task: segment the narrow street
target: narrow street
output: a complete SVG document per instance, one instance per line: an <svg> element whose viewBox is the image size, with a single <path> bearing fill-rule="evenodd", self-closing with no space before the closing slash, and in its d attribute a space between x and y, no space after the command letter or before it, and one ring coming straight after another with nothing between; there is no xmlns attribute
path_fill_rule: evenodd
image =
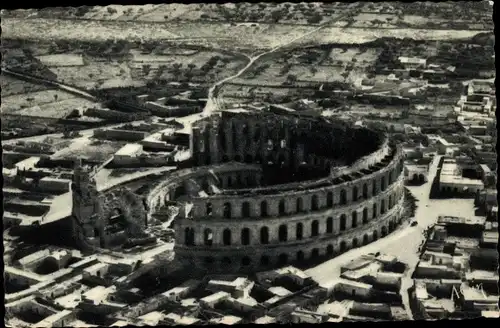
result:
<svg viewBox="0 0 500 328"><path fill-rule="evenodd" d="M470 217L474 217L474 203L473 199L441 199L437 200L429 199L429 195L433 180L437 172L437 166L441 157L436 155L429 169L428 182L420 186L409 186L407 187L416 199L417 208L415 213L415 217L404 223L402 227L389 235L365 246L351 250L337 257L308 270L306 272L321 284L328 284L340 277L340 267L354 259L364 254L380 252L384 254L396 256L398 260L407 264L408 268L404 275L402 282L401 293L404 305L410 318L413 318L409 306L409 298L407 290L413 283L411 276L419 260L418 248L423 241L423 233L426 228L436 223L438 216L444 215ZM410 226L409 221L417 219L419 225L412 227Z"/></svg>

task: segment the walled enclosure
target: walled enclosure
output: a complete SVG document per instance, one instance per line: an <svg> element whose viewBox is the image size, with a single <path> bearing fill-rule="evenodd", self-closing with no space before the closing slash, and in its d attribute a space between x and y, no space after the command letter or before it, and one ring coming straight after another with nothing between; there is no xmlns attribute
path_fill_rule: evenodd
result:
<svg viewBox="0 0 500 328"><path fill-rule="evenodd" d="M402 219L404 195L403 155L400 149L390 144L385 136L368 129L354 128L320 119L307 119L269 114L235 115L223 112L220 117L212 117L197 123L193 129L193 151L198 167L179 171L171 175L151 192L148 199L151 208L159 207L167 201L176 201L186 207L175 221L176 240L175 257L186 264L204 270L229 272L265 270L275 266L311 258L332 257L352 248L366 244L391 232ZM296 173L302 166L319 173L312 178L304 181L269 183L265 173L270 166Z"/></svg>

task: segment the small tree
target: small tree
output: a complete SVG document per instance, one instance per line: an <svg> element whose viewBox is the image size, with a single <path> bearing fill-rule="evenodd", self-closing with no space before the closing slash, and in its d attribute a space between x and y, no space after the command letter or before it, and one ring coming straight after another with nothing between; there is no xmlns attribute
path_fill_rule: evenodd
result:
<svg viewBox="0 0 500 328"><path fill-rule="evenodd" d="M287 76L287 80L286 81L291 84L294 84L297 80L297 76L293 74L290 74Z"/></svg>
<svg viewBox="0 0 500 328"><path fill-rule="evenodd" d="M151 70L151 66L148 64L142 66L143 73L145 76L149 75L149 74Z"/></svg>
<svg viewBox="0 0 500 328"><path fill-rule="evenodd" d="M309 17L307 21L308 21L308 23L312 24L316 24L322 21L322 16L320 14L316 13L314 14L310 17Z"/></svg>

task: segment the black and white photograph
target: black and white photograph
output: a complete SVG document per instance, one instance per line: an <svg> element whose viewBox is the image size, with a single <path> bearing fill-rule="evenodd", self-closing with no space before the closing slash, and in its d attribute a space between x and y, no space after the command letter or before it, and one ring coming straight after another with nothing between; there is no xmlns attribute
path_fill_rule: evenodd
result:
<svg viewBox="0 0 500 328"><path fill-rule="evenodd" d="M27 2L1 10L1 127L3 190L4 323L6 327L96 327L271 324L308 324L358 322L401 322L499 318L498 229L494 1L418 2L163 2L154 3L70 5L30 8Z"/></svg>

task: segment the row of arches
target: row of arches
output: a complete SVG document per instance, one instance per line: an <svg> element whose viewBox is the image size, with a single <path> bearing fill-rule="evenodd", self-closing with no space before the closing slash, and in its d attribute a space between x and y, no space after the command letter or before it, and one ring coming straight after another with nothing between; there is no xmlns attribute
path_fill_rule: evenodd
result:
<svg viewBox="0 0 500 328"><path fill-rule="evenodd" d="M277 216L286 216L292 214L304 213L310 211L318 211L327 208L331 208L335 207L334 200L334 195L332 191L326 192L326 206L323 206L318 195L312 195L311 199L310 206L306 206L303 197L297 197L294 204L289 202L287 207L287 203L285 199L278 200ZM271 207L267 200L262 200L259 205L258 215L264 218L271 216ZM246 201L241 204L241 217L246 218L252 217L252 207L250 201ZM225 202L223 205L223 217L229 219L233 217L233 211L231 202ZM347 190L341 189L339 195L339 206L348 205L347 196ZM358 188L355 186L352 191L352 202L356 202L360 200L358 196ZM206 206L205 215L210 216L212 215L212 202L208 202L204 205ZM368 199L368 187L366 183L362 186L362 199ZM373 191L377 193L372 193L372 196L376 196L379 192L377 191ZM381 191L386 191L385 186ZM295 208L290 208L293 204Z"/></svg>
<svg viewBox="0 0 500 328"><path fill-rule="evenodd" d="M336 250L334 244L328 244L322 253L320 248L313 248L307 257L305 252L301 250L297 251L294 256L284 253L279 254L275 260L275 264L280 265L286 265L293 262L302 263L305 261L309 260L313 261L325 257L330 258L344 253L348 250L364 246L381 238L395 230L396 223L393 219L388 223L388 227L384 226L380 228L380 234L376 229L371 233L366 233L360 238L354 237L349 243L345 240L341 241ZM258 259L258 263L254 263L254 259L249 256L244 256L241 260L240 266L247 267L251 265L257 265L264 267L271 265L273 256L267 255L263 255ZM230 257L223 257L220 261L222 268L228 267L234 264ZM206 265L213 265L216 261L214 257L206 257L204 261Z"/></svg>
<svg viewBox="0 0 500 328"><path fill-rule="evenodd" d="M370 220L368 207L364 207L361 212L355 211L351 213L351 223L348 227L348 217L345 213L340 215L339 220L339 232L343 232L349 229L353 229L366 224L371 220L375 219L380 215L384 215L387 210L391 210L395 205L397 200L390 195L387 204L385 199L381 199L379 207L377 203L372 204L371 219ZM316 219L310 223L310 232L308 236L305 235L304 223L300 222L295 224L295 240L301 240L308 237L312 238L320 235L320 220ZM250 228L246 227L240 230L240 241L242 245L250 245L252 242L252 232ZM287 242L290 238L289 228L287 224L283 224L278 227L278 242ZM225 228L222 232L222 239L221 244L225 246L229 246L233 244L233 231L229 228ZM270 234L269 227L264 226L259 229L259 240L260 244L270 244ZM214 243L214 234L211 228L206 228L203 232L203 244L206 246L212 246ZM324 230L326 234L332 234L336 232L333 217L327 217L324 223L326 228ZM194 228L185 228L185 245L190 246L194 245Z"/></svg>

